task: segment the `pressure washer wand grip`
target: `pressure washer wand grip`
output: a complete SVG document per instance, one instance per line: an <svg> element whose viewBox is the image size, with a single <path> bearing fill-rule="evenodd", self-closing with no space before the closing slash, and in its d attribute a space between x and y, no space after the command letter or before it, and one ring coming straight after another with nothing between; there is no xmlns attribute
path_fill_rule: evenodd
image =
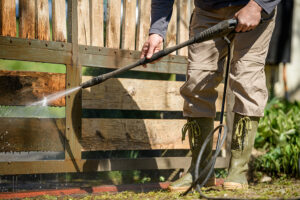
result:
<svg viewBox="0 0 300 200"><path fill-rule="evenodd" d="M108 73L95 77L92 79L81 84L81 87L84 88L90 87L101 83L113 77L138 66L147 64L159 59L177 50L187 46L195 43L199 43L205 41L218 37L221 37L226 35L233 31L235 27L237 24L237 20L235 19L228 19L230 20L225 20L201 32L196 34L195 36L184 42L180 44L162 50L154 54L153 55L150 59L143 58L132 64L118 69Z"/></svg>

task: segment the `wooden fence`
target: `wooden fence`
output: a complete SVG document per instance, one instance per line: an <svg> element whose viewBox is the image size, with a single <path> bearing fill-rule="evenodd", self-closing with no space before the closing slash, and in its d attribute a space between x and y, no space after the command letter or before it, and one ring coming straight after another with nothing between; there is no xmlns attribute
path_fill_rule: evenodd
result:
<svg viewBox="0 0 300 200"><path fill-rule="evenodd" d="M116 110L150 112L156 111L163 112L181 112L184 100L180 97L179 90L184 81L153 80L130 78L114 78L102 84L70 94L63 98L53 102L48 106L54 109L65 108L65 117L42 117L38 116L14 117L1 117L0 138L1 152L48 151L65 151L65 160L22 161L16 162L0 161L0 174L21 174L122 170L145 169L168 169L187 168L191 157L158 157L136 158L82 159L82 151L137 150L172 149L189 149L188 140L181 142L181 129L185 122L183 118L176 119L172 118L108 118L97 115L92 117L82 114L88 111L99 113L107 111L112 112ZM50 34L49 11L48 0L39 0L33 1L19 0L19 20L16 20L16 5L15 0L0 0L0 58L4 59L59 64L66 68L66 73L51 73L27 71L9 71L1 70L0 75L0 105L5 106L18 106L19 110L26 109L26 103L38 100L51 93L77 86L82 82L92 78L82 73L82 66L88 66L97 69L115 69L131 63L139 59L141 46L147 37L150 21L150 0L108 0L107 4L101 0L69 0L66 4L65 0L52 0L52 34ZM177 0L174 9L166 41L164 47L175 45L188 39L188 24L193 2L187 0ZM157 63L150 65L146 68L140 67L132 70L138 72L150 72L158 74L185 74L187 61L187 49L181 49L175 54L167 56ZM228 167L228 153L226 157L217 157L216 168ZM216 105L220 112L221 94ZM218 89L223 90L221 85Z"/></svg>

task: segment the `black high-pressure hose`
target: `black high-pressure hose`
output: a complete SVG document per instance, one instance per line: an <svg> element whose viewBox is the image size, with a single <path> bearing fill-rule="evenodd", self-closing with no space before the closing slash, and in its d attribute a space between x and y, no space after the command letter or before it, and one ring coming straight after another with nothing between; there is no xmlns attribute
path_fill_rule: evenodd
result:
<svg viewBox="0 0 300 200"><path fill-rule="evenodd" d="M230 42L226 36L232 32L233 32L237 24L238 23L236 19L228 19L230 20L225 20L197 34L190 39L182 43L172 47L167 48L156 53L149 59L143 58L132 64L118 69L108 73L92 78L92 79L81 84L81 88L85 88L93 86L101 83L113 77L138 66L150 63L175 51L179 49L195 43L198 43L219 37L223 37L228 46L228 53L224 87L222 106L220 117L220 124L209 134L204 143L197 158L195 169L195 182L193 182L190 188L185 192L181 196L188 194L195 186L201 197L208 199L234 199L236 198L208 197L202 193L201 189L205 184L210 176L212 174L217 157L220 152L223 145L225 141L227 134L227 127L223 123L224 110L227 85L229 69L231 57ZM205 174L199 174L199 168L203 153L208 143L212 138L216 131L219 131L216 147L215 153L211 159L202 172L210 171ZM274 14L267 19L261 19L261 23L272 18ZM200 178L204 178L202 177L205 176L203 183L199 183ZM222 130L224 127L224 132L221 141L220 141Z"/></svg>
<svg viewBox="0 0 300 200"><path fill-rule="evenodd" d="M113 77L138 66L153 62L154 61L167 55L177 50L187 46L195 43L199 43L205 41L215 38L220 37L222 37L228 34L232 31L233 31L237 23L237 19L228 19L230 20L225 20L195 35L195 36L188 40L182 43L172 47L167 48L156 53L149 59L143 58L132 64L118 69L108 73L100 75L89 80L81 84L81 87L84 88L90 87L101 83Z"/></svg>
<svg viewBox="0 0 300 200"><path fill-rule="evenodd" d="M215 129L210 132L208 136L205 140L201 148L196 161L195 170L195 180L191 185L185 192L181 194L181 196L185 196L186 195L194 188L199 192L200 196L205 198L208 199L227 199L229 198L215 197L211 197L207 196L202 193L201 188L204 186L211 175L213 173L214 167L217 157L219 154L227 136L228 130L228 129L223 123L224 112L227 87L229 70L230 66L231 56L231 52L230 41L225 35L223 38L226 43L227 43L228 51L226 68L223 94L221 111L220 116L220 123ZM218 136L215 153L209 162L204 168L200 174L199 176L199 169L200 163L202 159L202 156L208 143L212 140L213 136L216 131L219 131ZM224 128L224 132L221 141L220 140L222 132L222 128ZM202 177L202 180L204 176L205 177L203 181L200 183L199 182ZM207 174L207 170L209 170L208 172ZM228 199L232 199L234 198L230 198Z"/></svg>

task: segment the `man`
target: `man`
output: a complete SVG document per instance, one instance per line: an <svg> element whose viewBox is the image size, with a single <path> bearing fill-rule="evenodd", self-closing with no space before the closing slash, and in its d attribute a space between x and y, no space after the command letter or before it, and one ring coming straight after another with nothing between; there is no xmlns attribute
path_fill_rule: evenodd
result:
<svg viewBox="0 0 300 200"><path fill-rule="evenodd" d="M248 187L246 175L249 160L254 141L259 119L263 114L264 108L266 104L268 96L265 80L264 66L268 48L274 26L274 17L270 20L260 24L261 17L269 17L280 0L194 0L195 8L192 15L190 25L190 38L196 33L200 32L225 19L235 18L239 21L235 30L237 33L230 39L233 44L233 53L229 78L229 85L235 96L235 101L233 109L234 115L234 120L232 142L231 158L228 177L226 179L223 186L226 189L240 189ZM191 184L194 179L194 168L195 162L202 144L207 136L213 128L213 124L215 116L215 102L217 97L217 93L215 89L223 79L223 69L227 53L227 43L221 38L215 38L215 39L201 43L190 45L188 58L189 62L187 70L187 81L181 88L180 92L185 101L184 104L183 114L189 120L185 127L189 129L189 138L191 146L192 156L192 162L190 168L186 174L175 182L171 183L169 189L175 191L179 191L186 190ZM152 0L151 13L151 26L148 39L143 46L142 51L141 58L145 57L150 58L155 52L159 51L165 38L168 24L172 14L173 0ZM204 159L206 159L200 167L199 171L204 168L206 164L211 157L212 140L204 152ZM211 177L207 184L214 185L215 178Z"/></svg>

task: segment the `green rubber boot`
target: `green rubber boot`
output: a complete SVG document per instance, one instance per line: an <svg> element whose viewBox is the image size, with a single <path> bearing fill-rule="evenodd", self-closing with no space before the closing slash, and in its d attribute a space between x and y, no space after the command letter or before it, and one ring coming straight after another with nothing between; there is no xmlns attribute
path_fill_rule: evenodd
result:
<svg viewBox="0 0 300 200"><path fill-rule="evenodd" d="M247 175L248 167L248 163L251 155L252 149L254 145L255 137L259 121L259 117L251 117L243 116L239 114L235 113L233 128L233 134L231 146L231 159L229 169L228 177L225 179L223 187L228 190L247 189L248 187Z"/></svg>
<svg viewBox="0 0 300 200"><path fill-rule="evenodd" d="M201 147L209 133L213 130L214 126L214 118L207 118L203 117L201 118L189 118L187 123L185 125L182 130L183 134L183 140L185 137L187 131L188 133L191 150L192 156L192 160L191 165L189 169L186 174L177 180L171 183L168 189L171 191L176 191L180 192L185 191L190 187L192 183L195 179L194 174L197 157L200 151ZM208 144L203 154L203 161L205 162L200 163L199 174L209 161L212 156L212 149L213 141L211 140ZM207 181L206 186L210 186L215 185L215 180L214 176Z"/></svg>

